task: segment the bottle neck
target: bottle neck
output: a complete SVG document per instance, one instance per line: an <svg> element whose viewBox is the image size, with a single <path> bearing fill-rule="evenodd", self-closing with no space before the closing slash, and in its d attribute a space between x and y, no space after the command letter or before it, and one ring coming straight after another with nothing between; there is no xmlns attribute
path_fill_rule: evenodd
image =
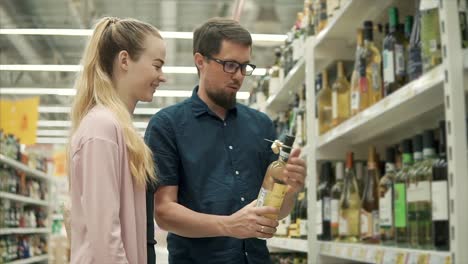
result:
<svg viewBox="0 0 468 264"><path fill-rule="evenodd" d="M411 154L409 153L403 153L402 160L403 166L409 166L413 164L413 159Z"/></svg>

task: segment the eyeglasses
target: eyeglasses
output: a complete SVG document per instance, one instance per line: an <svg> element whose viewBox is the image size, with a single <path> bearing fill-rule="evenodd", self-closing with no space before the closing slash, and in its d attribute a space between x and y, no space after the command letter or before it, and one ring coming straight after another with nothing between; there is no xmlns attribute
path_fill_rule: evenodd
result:
<svg viewBox="0 0 468 264"><path fill-rule="evenodd" d="M251 76L253 72L256 67L256 65L247 63L242 64L234 61L226 61L214 58L209 56L205 56L207 59L212 60L224 66L223 67L224 72L234 74L239 70L237 69L241 69L241 74L245 76Z"/></svg>

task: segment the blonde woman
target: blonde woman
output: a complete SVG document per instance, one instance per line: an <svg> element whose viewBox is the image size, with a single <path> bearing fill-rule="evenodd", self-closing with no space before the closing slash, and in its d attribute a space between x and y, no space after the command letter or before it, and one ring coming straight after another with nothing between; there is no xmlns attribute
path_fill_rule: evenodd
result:
<svg viewBox="0 0 468 264"><path fill-rule="evenodd" d="M72 134L69 147L71 208L71 263L88 264L120 263L143 264L147 262L146 231L145 186L156 179L151 152L133 126L131 117L138 101L151 102L156 89L165 79L162 70L165 58L165 46L161 36L156 28L146 23L132 19L122 19L106 17L98 22L83 55L82 62L83 68L78 77L75 85L77 92L71 114L72 124Z"/></svg>

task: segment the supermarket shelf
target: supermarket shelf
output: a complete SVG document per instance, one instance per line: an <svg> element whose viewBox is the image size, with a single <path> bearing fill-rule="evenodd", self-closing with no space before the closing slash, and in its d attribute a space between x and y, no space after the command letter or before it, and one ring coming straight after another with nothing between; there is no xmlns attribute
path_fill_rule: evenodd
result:
<svg viewBox="0 0 468 264"><path fill-rule="evenodd" d="M450 252L437 251L421 250L392 247L388 247L375 245L343 243L339 243L318 241L317 243L320 255L355 261L380 264L387 263L426 263L430 264L443 263L452 263Z"/></svg>
<svg viewBox="0 0 468 264"><path fill-rule="evenodd" d="M467 69L468 69L468 49L464 49L463 51L464 57L464 68Z"/></svg>
<svg viewBox="0 0 468 264"><path fill-rule="evenodd" d="M305 79L305 60L303 56L290 71L286 77L282 86L278 93L270 96L267 100L266 105L266 109L270 111L277 112L288 108L288 104L291 99L291 95L294 94Z"/></svg>
<svg viewBox="0 0 468 264"><path fill-rule="evenodd" d="M46 234L50 233L50 230L47 228L0 228L0 235L4 235L23 234Z"/></svg>
<svg viewBox="0 0 468 264"><path fill-rule="evenodd" d="M12 262L8 262L5 264L24 264L35 263L45 261L49 260L48 259L48 255L42 255L40 256L30 257L30 258L18 260Z"/></svg>
<svg viewBox="0 0 468 264"><path fill-rule="evenodd" d="M49 180L53 180L53 178L49 176L48 176L43 172L29 168L29 167L15 160L9 158L1 154L0 155L0 163L3 163L22 171L31 176L42 179Z"/></svg>
<svg viewBox="0 0 468 264"><path fill-rule="evenodd" d="M376 104L353 117L323 135L318 137L316 144L317 150L332 149L339 148L343 143L355 145L368 141L385 133L390 134L395 131L402 131L402 125L409 129L415 126L420 122L424 122L429 118L434 118L434 113L431 111L443 105L443 91L442 87L443 77L443 69L441 65L419 78L401 88L393 94L385 98Z"/></svg>
<svg viewBox="0 0 468 264"><path fill-rule="evenodd" d="M300 252L308 252L308 242L306 239L302 239L282 238L274 237L267 240L267 246L270 248L274 248L288 250Z"/></svg>
<svg viewBox="0 0 468 264"><path fill-rule="evenodd" d="M0 192L0 197L2 198L24 203L31 204L39 205L44 206L50 206L50 204L46 201L32 198L20 195L13 194L5 192Z"/></svg>

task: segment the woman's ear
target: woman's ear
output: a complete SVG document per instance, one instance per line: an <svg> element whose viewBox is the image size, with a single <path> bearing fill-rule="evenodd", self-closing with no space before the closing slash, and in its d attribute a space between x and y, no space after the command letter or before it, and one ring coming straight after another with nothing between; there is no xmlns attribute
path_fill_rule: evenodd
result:
<svg viewBox="0 0 468 264"><path fill-rule="evenodd" d="M128 52L125 50L119 51L117 59L118 67L126 71L128 68L129 60L130 60Z"/></svg>

